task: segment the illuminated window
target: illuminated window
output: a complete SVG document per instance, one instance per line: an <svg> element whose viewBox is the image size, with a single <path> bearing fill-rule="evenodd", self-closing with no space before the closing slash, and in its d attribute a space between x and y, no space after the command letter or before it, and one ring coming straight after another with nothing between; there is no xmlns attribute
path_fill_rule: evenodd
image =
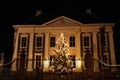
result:
<svg viewBox="0 0 120 80"><path fill-rule="evenodd" d="M76 37L72 36L70 38L70 47L75 47L75 38Z"/></svg>
<svg viewBox="0 0 120 80"><path fill-rule="evenodd" d="M50 47L55 47L55 37L50 37Z"/></svg>

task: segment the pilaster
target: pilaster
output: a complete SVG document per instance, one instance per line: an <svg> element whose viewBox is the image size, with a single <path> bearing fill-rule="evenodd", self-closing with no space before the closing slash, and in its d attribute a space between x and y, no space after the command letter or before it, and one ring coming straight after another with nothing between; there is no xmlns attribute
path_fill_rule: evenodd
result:
<svg viewBox="0 0 120 80"><path fill-rule="evenodd" d="M109 32L109 38L110 50L110 55L111 61L111 65L116 65L116 60L115 56L114 43L113 36L113 32L111 32L113 31ZM116 71L116 68L112 68L111 67L112 71Z"/></svg>
<svg viewBox="0 0 120 80"><path fill-rule="evenodd" d="M48 66L49 68L49 54L48 56L49 50L49 33L47 31L45 34L45 47L44 60L44 66L43 71L47 72L48 70L49 72Z"/></svg>
<svg viewBox="0 0 120 80"><path fill-rule="evenodd" d="M81 51L80 52L81 48L80 44L81 46L80 39L80 32L76 33L75 39L77 40L75 41L76 43L75 42L76 48L76 64L77 72L81 72L82 70L82 64Z"/></svg>
<svg viewBox="0 0 120 80"><path fill-rule="evenodd" d="M99 72L100 70L99 69L99 65L97 59L98 61L98 49L97 44L98 46L97 41L98 43L97 38L97 32L92 32L93 36L93 59L94 57L93 62L94 67L93 70L95 72Z"/></svg>
<svg viewBox="0 0 120 80"><path fill-rule="evenodd" d="M15 32L14 32L14 42L13 43L14 43L14 47L13 47L13 57L12 57L12 61L14 61L12 64L12 70L15 71L17 70L16 65L17 65L17 55L18 53L17 50L18 50L18 40L19 40L19 32L18 32L18 29L15 29ZM14 60L15 60L15 61Z"/></svg>
<svg viewBox="0 0 120 80"><path fill-rule="evenodd" d="M33 52L33 43L34 37L34 33L30 33L29 48L28 58L28 62L27 71L32 71L32 64Z"/></svg>

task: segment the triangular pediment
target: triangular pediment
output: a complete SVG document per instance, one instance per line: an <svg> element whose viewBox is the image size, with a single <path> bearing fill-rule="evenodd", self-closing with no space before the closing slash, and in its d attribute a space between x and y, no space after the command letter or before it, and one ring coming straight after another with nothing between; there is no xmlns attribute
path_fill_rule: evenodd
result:
<svg viewBox="0 0 120 80"><path fill-rule="evenodd" d="M72 25L76 26L81 25L83 24L79 22L64 16L60 16L60 17L54 19L50 21L43 24L43 25L56 26L63 26L61 25L70 26L74 26Z"/></svg>

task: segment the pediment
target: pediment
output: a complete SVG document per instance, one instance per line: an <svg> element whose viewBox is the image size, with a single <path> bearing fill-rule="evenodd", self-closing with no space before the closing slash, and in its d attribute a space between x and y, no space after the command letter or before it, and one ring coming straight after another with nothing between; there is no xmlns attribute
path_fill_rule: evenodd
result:
<svg viewBox="0 0 120 80"><path fill-rule="evenodd" d="M43 24L43 25L54 26L65 26L63 25L68 26L76 26L81 25L83 24L79 22L64 16L60 16L60 17L54 19L50 21Z"/></svg>

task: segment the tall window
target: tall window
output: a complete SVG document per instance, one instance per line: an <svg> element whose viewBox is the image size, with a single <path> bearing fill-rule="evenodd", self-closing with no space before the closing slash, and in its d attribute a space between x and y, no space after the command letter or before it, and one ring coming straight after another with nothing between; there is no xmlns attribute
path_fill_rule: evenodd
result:
<svg viewBox="0 0 120 80"><path fill-rule="evenodd" d="M42 37L37 37L37 44L36 42L37 46L38 47L42 47Z"/></svg>
<svg viewBox="0 0 120 80"><path fill-rule="evenodd" d="M109 64L110 60L110 59L109 55L110 57L109 51L109 43L108 45L109 42L108 33L105 33L104 36L105 37L104 40L102 40L103 41L105 42L103 44L101 41L102 38L100 37L100 33L98 33L98 38L99 50L98 48L99 53L99 57L104 63ZM101 64L101 68L104 69L110 69L108 67L104 66Z"/></svg>
<svg viewBox="0 0 120 80"><path fill-rule="evenodd" d="M55 37L50 37L50 47L55 47Z"/></svg>
<svg viewBox="0 0 120 80"><path fill-rule="evenodd" d="M26 54L25 59L25 64L24 68L27 69L27 60L28 56L27 55L29 48L29 34L27 33L20 33L19 35L18 48L18 53L25 53ZM20 67L20 54L17 54L17 64L16 65L18 70Z"/></svg>
<svg viewBox="0 0 120 80"><path fill-rule="evenodd" d="M90 52L91 50L91 46L92 48L91 44L92 46L91 39L91 34L89 33L83 33L82 36L82 44L83 52L85 51L83 50L89 49Z"/></svg>
<svg viewBox="0 0 120 80"><path fill-rule="evenodd" d="M35 47L34 52L38 53L42 53L43 51L43 34L35 34L35 38L34 49Z"/></svg>
<svg viewBox="0 0 120 80"><path fill-rule="evenodd" d="M35 63L34 68L40 68L41 67L42 59L41 60L41 55L35 55L35 61L34 65Z"/></svg>
<svg viewBox="0 0 120 80"><path fill-rule="evenodd" d="M75 47L75 36L71 36L70 39L70 47Z"/></svg>
<svg viewBox="0 0 120 80"><path fill-rule="evenodd" d="M104 36L105 36L104 40L101 40L105 42L103 44L101 41L100 33L98 33L98 41L99 47L100 49L98 50L101 50L101 46L103 46L104 50L104 52L108 52L109 50L109 43L108 45L109 42L108 37L108 33L105 33Z"/></svg>
<svg viewBox="0 0 120 80"><path fill-rule="evenodd" d="M27 37L22 37L21 47L26 47L27 45Z"/></svg>
<svg viewBox="0 0 120 80"><path fill-rule="evenodd" d="M28 50L29 41L28 43L29 39L29 34L23 34L25 33L19 35L19 48L18 49L19 53L24 49L26 53Z"/></svg>
<svg viewBox="0 0 120 80"><path fill-rule="evenodd" d="M89 36L84 36L83 38L84 44L83 42L84 46L85 47L89 47Z"/></svg>

